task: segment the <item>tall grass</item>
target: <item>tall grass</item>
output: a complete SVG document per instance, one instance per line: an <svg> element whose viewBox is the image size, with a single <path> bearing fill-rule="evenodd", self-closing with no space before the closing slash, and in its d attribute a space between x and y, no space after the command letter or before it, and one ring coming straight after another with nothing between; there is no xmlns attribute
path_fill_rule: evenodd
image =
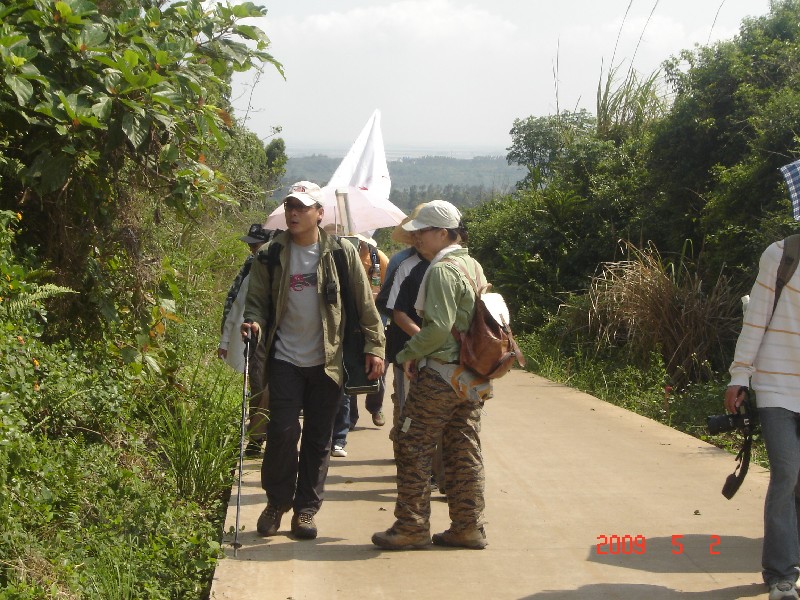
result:
<svg viewBox="0 0 800 600"><path fill-rule="evenodd" d="M637 74L633 67L638 50L646 30L660 2L655 1L639 37L636 48L629 62L629 66L624 78L620 82L618 77L620 66L614 63L622 31L634 0L630 0L619 29L610 66L604 77L602 68L596 96L597 135L602 139L619 140L623 137L638 137L644 130L645 126L665 113L667 106L665 96L659 86L660 72L656 71L644 77Z"/></svg>
<svg viewBox="0 0 800 600"><path fill-rule="evenodd" d="M612 67L598 84L596 107L597 114L596 131L599 138L617 140L624 138L636 137L644 131L646 126L665 114L667 107L665 96L659 86L660 72L656 71L647 76L641 76L631 69L626 74L622 81L618 80L618 67Z"/></svg>
<svg viewBox="0 0 800 600"><path fill-rule="evenodd" d="M89 571L88 584L85 589L85 598L92 600L106 600L112 598L116 600L135 600L141 596L141 588L135 569L135 540L129 537L124 537L112 545L104 544L98 549Z"/></svg>
<svg viewBox="0 0 800 600"><path fill-rule="evenodd" d="M741 307L738 292L727 277L721 275L711 283L704 282L684 254L676 260L664 260L654 246L639 250L628 242L629 259L604 264L600 274L593 278L589 292L589 324L597 346L627 346L632 356L648 356L654 352L660 353L673 388L680 388L689 383L708 379L714 369L726 368L730 350L741 325Z"/></svg>
<svg viewBox="0 0 800 600"><path fill-rule="evenodd" d="M231 474L239 449L241 387L237 386L241 379L232 376L225 365L215 364L211 367L198 363L189 389L156 408L153 415L153 423L156 430L156 443L160 454L166 461L180 497L193 500L202 506L207 506L219 498L220 490L230 486Z"/></svg>

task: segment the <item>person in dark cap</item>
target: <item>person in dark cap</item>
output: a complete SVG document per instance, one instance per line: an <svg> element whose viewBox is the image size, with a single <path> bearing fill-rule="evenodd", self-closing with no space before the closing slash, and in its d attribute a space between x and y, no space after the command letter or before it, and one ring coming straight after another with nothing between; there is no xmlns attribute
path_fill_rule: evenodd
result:
<svg viewBox="0 0 800 600"><path fill-rule="evenodd" d="M249 274L255 255L262 245L271 239L275 232L264 228L259 222L250 226L247 234L238 238L249 245L250 253L233 282L227 294L222 316L220 340L217 351L218 356L239 373L244 373L244 344L238 332L238 327L243 318L244 307L249 285ZM268 407L268 395L264 372L266 355L263 343L258 345L249 362L249 382L250 390L248 424L248 443L245 451L247 456L253 457L259 455L266 435L266 415Z"/></svg>

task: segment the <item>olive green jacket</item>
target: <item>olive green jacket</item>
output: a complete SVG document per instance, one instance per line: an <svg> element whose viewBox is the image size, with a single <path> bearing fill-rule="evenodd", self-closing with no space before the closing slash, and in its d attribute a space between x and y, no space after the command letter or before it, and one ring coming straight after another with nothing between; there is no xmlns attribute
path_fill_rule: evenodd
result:
<svg viewBox="0 0 800 600"><path fill-rule="evenodd" d="M429 267L425 284L426 293L422 325L420 331L409 339L395 360L400 364L408 360L429 357L448 363L459 362L460 346L452 334L453 325L462 333L468 329L475 311L475 295L472 285L464 276L457 266L447 261L453 260L459 262L472 278L485 282L485 278L481 265L469 256L467 249L461 248L447 254L445 258Z"/></svg>
<svg viewBox="0 0 800 600"><path fill-rule="evenodd" d="M340 246L344 249L350 281L350 287L358 308L361 328L365 338L364 352L383 358L385 339L383 326L372 296L370 284L357 251L351 243L333 238L323 230L319 228L320 259L317 271L317 292L319 299L319 316L323 324L323 341L325 349L325 373L339 385L343 385L343 352L342 345L345 317L340 296L334 305L325 301L325 286L331 279L340 290L338 275L332 252ZM287 301L288 279L287 267L290 263L291 242L288 232L281 232L270 242L261 247L251 267L249 285L243 317L258 323L261 334L266 333L266 349L271 353L276 331L284 313ZM274 265L274 279L270 281L267 259L270 246L277 243L282 245L279 257L279 264ZM274 299L276 319L269 323L270 298Z"/></svg>

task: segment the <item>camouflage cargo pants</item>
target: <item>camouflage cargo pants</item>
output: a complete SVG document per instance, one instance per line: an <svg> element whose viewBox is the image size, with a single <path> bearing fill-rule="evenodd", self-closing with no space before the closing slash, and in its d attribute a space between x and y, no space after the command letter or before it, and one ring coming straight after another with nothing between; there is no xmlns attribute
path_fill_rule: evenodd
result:
<svg viewBox="0 0 800 600"><path fill-rule="evenodd" d="M413 534L430 531L430 481L433 454L440 436L442 441L446 491L452 530L459 532L483 526L484 494L484 471L479 438L481 406L477 403L460 399L449 385L432 369L424 368L412 383L395 432L398 495L395 510L396 522L393 527L400 533Z"/></svg>

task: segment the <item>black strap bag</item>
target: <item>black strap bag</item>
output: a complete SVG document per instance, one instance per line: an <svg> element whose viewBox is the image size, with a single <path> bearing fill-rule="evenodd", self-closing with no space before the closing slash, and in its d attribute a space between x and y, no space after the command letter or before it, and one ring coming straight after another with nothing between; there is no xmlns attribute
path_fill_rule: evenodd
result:
<svg viewBox="0 0 800 600"><path fill-rule="evenodd" d="M369 380L365 371L366 354L364 350L365 337L361 329L359 314L355 300L350 287L349 273L343 248L333 251L334 260L338 274L345 322L343 337L344 392L348 395L352 395L376 393L380 390L380 379Z"/></svg>

